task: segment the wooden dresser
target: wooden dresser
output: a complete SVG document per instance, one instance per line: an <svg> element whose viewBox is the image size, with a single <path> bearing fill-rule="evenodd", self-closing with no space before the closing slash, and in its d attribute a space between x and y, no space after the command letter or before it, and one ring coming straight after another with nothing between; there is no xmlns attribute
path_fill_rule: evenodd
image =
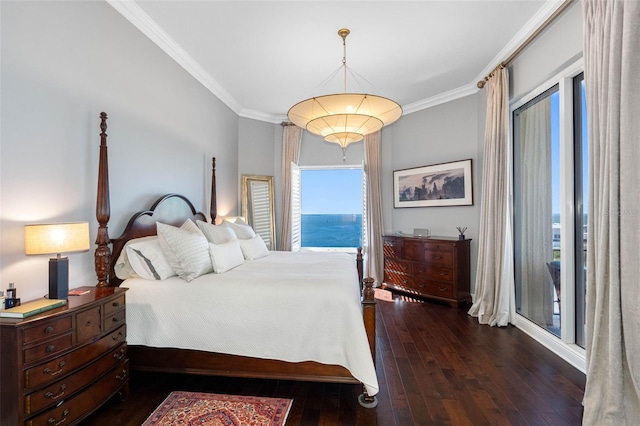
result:
<svg viewBox="0 0 640 426"><path fill-rule="evenodd" d="M123 398L128 394L128 362L126 340L125 307L125 288L84 287L91 292L80 296L69 296L68 305L23 319L0 318L0 425L68 425L78 423L117 393Z"/></svg>
<svg viewBox="0 0 640 426"><path fill-rule="evenodd" d="M470 240L459 240L454 238L436 237L390 236L383 236L384 244L384 280L383 287L414 294L426 298L443 301L454 307L464 302L470 302Z"/></svg>

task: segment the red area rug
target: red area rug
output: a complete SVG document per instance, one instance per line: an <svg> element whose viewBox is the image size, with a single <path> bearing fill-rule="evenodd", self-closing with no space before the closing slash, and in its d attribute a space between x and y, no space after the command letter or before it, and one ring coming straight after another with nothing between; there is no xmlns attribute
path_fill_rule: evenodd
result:
<svg viewBox="0 0 640 426"><path fill-rule="evenodd" d="M269 398L177 391L171 393L157 409L148 418L142 426L179 425L246 426L279 426L284 425L293 400L289 399Z"/></svg>

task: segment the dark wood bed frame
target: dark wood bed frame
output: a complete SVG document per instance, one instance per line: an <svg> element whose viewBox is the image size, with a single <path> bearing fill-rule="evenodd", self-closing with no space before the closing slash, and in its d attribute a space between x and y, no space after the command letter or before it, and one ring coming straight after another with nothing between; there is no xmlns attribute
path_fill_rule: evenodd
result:
<svg viewBox="0 0 640 426"><path fill-rule="evenodd" d="M359 384L358 380L354 378L346 368L336 365L327 365L311 361L295 363L191 350L168 348L155 348L143 346L129 346L128 350L131 368L144 371L151 371L251 378L293 380ZM154 212L166 203L179 202L187 206L190 214L173 217L162 216L163 222L179 226L188 218L208 221L203 213L197 212L189 200L179 194L168 194L158 199L149 209L135 213L129 221L120 237L110 239L107 225L110 218L110 202L108 168L107 133L107 114L103 112L100 116L100 148L97 193L96 215L99 227L96 241L97 247L95 251L95 268L98 280L97 287L110 287L119 286L122 280L117 278L114 271L114 265L126 242L132 239L156 234L156 226L153 217ZM372 278L363 278L363 265L362 252L358 248L357 266L362 292L363 318L372 356L375 362L375 302ZM215 158L213 158L210 215L213 224L217 216L216 193ZM373 407L377 404L376 397L367 395L366 388L358 400L362 406Z"/></svg>

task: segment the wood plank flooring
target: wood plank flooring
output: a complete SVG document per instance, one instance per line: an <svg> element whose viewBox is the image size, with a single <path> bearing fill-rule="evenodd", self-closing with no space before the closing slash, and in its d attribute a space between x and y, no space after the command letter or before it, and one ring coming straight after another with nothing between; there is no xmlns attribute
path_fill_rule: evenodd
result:
<svg viewBox="0 0 640 426"><path fill-rule="evenodd" d="M402 297L389 297L390 293L380 292L385 300L379 300L377 306L377 368L380 391L376 409L365 409L356 404L360 386L286 381L242 379L132 372L130 396L123 403L114 398L81 424L99 426L140 425L171 391L178 390L289 398L294 400L286 426L307 425L398 425L581 425L584 375L514 327L497 328L479 325L476 319L469 317L464 308L456 310L439 304L423 303Z"/></svg>

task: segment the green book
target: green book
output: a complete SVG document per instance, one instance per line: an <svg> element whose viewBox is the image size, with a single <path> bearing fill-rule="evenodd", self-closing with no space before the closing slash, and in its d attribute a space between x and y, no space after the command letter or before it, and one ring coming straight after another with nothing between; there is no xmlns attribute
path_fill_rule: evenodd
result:
<svg viewBox="0 0 640 426"><path fill-rule="evenodd" d="M24 318L59 307L67 304L67 301L62 299L42 299L37 301L28 302L12 308L0 311L0 317L13 318Z"/></svg>

